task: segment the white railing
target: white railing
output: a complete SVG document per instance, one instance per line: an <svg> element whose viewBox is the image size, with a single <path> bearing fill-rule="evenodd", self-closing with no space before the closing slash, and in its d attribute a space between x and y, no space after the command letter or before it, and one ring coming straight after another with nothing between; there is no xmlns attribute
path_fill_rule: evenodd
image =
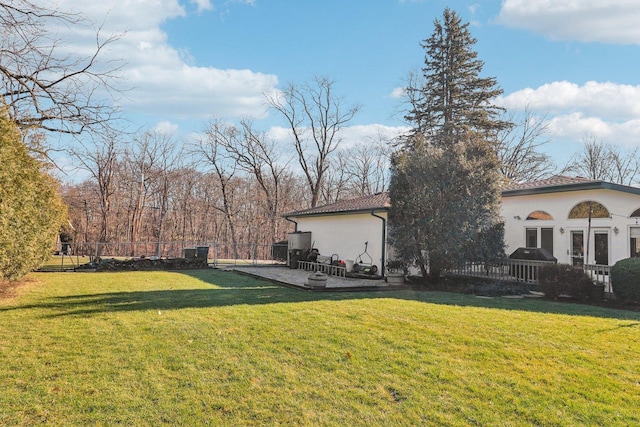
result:
<svg viewBox="0 0 640 427"><path fill-rule="evenodd" d="M330 264L306 261L298 261L298 268L303 270L316 272L319 271L330 275L342 277L346 277L346 267L338 266Z"/></svg>
<svg viewBox="0 0 640 427"><path fill-rule="evenodd" d="M585 264L584 269L585 273L595 282L605 284L605 293L612 293L610 277L611 266L605 265L599 265Z"/></svg>
<svg viewBox="0 0 640 427"><path fill-rule="evenodd" d="M491 278L491 279L523 282L537 284L539 268L545 265L553 264L553 261L541 261L508 259L503 259L487 267L484 263L474 263L470 262L458 268L446 270L450 273L467 276ZM611 267L607 265L592 265L588 264L583 267L586 274L596 283L601 283L605 285L605 292L611 293L610 272Z"/></svg>
<svg viewBox="0 0 640 427"><path fill-rule="evenodd" d="M459 275L488 278L496 280L500 280L522 282L536 284L538 280L538 272L541 267L546 265L555 264L551 261L522 260L512 259L504 259L491 264L469 262L457 268L446 270L450 273Z"/></svg>

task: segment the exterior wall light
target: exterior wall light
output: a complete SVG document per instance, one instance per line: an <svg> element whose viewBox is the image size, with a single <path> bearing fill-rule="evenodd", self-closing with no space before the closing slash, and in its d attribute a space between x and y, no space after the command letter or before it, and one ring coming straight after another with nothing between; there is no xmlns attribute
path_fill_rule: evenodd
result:
<svg viewBox="0 0 640 427"><path fill-rule="evenodd" d="M565 230L563 227L560 227L559 232L560 230L560 234L564 234Z"/></svg>
<svg viewBox="0 0 640 427"><path fill-rule="evenodd" d="M619 234L619 229L617 226L613 228L613 230L616 236L617 235Z"/></svg>

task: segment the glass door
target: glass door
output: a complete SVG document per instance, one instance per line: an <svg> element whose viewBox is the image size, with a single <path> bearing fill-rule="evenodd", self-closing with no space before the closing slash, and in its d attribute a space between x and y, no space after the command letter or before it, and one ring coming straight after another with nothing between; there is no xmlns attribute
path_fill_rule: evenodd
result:
<svg viewBox="0 0 640 427"><path fill-rule="evenodd" d="M608 242L609 238L608 232L604 231L596 231L594 234L595 261L595 264L600 265L609 265L609 259Z"/></svg>
<svg viewBox="0 0 640 427"><path fill-rule="evenodd" d="M583 267L584 263L584 235L583 231L571 231L571 245L572 263L574 267Z"/></svg>

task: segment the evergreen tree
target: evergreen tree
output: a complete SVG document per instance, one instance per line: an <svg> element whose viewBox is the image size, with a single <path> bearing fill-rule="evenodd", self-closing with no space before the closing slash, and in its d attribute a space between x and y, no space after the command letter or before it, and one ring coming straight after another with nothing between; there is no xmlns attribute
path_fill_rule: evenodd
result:
<svg viewBox="0 0 640 427"><path fill-rule="evenodd" d="M443 269L467 260L488 261L503 254L503 231L499 214L500 194L500 178L499 163L496 153L498 132L510 124L500 120L501 109L491 104L491 100L502 93L495 79L480 77L484 65L473 49L475 40L455 12L445 9L442 22L436 20L433 34L421 44L426 51L422 81L406 89L412 107L406 119L413 124L413 130L403 140L400 149L392 158L392 177L390 186L391 208L389 216L390 240L403 259L416 263L430 280L438 280Z"/></svg>
<svg viewBox="0 0 640 427"><path fill-rule="evenodd" d="M65 214L64 206L58 194L55 181L48 175L42 171L42 165L30 156L14 123L8 119L6 111L0 111L0 184L0 280L15 279L40 266L51 254Z"/></svg>

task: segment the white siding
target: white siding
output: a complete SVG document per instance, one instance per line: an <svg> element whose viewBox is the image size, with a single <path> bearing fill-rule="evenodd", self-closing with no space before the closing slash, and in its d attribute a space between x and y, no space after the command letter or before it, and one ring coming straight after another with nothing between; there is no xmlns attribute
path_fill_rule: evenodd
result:
<svg viewBox="0 0 640 427"><path fill-rule="evenodd" d="M328 215L312 217L303 217L295 218L299 231L311 231L314 247L318 249L321 255L328 255L337 254L340 260L356 260L358 255L364 252L365 242L368 242L367 252L373 258L373 264L377 265L379 273L382 266L382 247L383 221L379 218L373 216L369 213L354 213L339 215ZM387 218L386 212L377 212L376 215ZM363 261L367 263L368 259L364 257Z"/></svg>

